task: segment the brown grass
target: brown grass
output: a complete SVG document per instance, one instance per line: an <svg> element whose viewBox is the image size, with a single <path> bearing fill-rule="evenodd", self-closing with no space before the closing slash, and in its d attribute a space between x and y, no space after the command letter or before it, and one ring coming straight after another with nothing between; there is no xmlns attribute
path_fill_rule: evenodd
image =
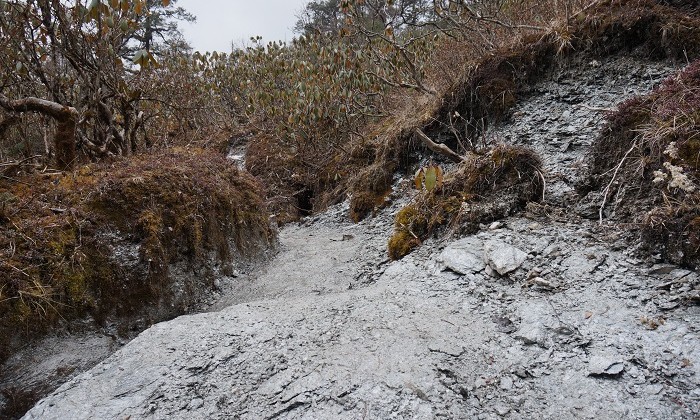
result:
<svg viewBox="0 0 700 420"><path fill-rule="evenodd" d="M677 74L668 78L661 86L649 94L631 99L621 104L617 111L608 115L604 134L595 142L590 158L590 171L582 193L593 191L602 192L609 203L605 210L618 220L640 224L649 252L659 252L669 261L694 267L700 265L700 243L696 234L700 204L700 61L696 61ZM614 203L625 203L621 207Z"/></svg>
<svg viewBox="0 0 700 420"><path fill-rule="evenodd" d="M370 126L365 137L374 139L378 152L374 162L368 167L357 170L356 181L350 183L352 217L356 220L371 213L388 191L376 191L368 187L368 180L379 171L384 171L382 179L397 171L408 172L409 155L421 147L413 139L414 128L421 128L432 138L456 135L463 141L454 142L462 152L481 145L479 138L488 128L509 116L509 111L524 91L550 70L558 58L577 53L601 55L629 52L655 59L668 58L681 60L700 56L700 20L696 13L648 0L618 0L600 2L576 15L569 7L570 18L567 22L563 2L556 8L551 1L517 10L523 16L513 21L520 24L537 24L549 28L544 33L527 29L511 30L497 29L490 43L499 47L490 50L485 43L445 41L436 45L435 60L428 71L428 84L436 90L436 95L414 92L390 95L387 104L391 115ZM461 57L462 61L455 62L455 57Z"/></svg>
<svg viewBox="0 0 700 420"><path fill-rule="evenodd" d="M446 177L442 187L434 190L421 192L416 199L397 214L395 221L395 232L388 244L389 256L393 259L402 258L429 236L439 233L445 226L458 233L472 233L478 230L480 223L485 223L502 218L525 207L528 202L541 200L544 184L540 158L532 151L526 148L503 145L499 145L482 155L474 155Z"/></svg>
<svg viewBox="0 0 700 420"><path fill-rule="evenodd" d="M260 186L251 176L239 171L221 155L195 149L136 156L127 161L85 166L72 173L50 175L36 174L0 182L0 353L5 354L12 343L24 333L39 332L64 320L68 321L88 315L99 321L112 316L125 316L139 313L148 306L167 310L179 300L189 301L196 296L176 296L171 287L169 266L177 261L193 267L212 259L225 270L237 255L248 255L268 246L273 238ZM122 252L129 249L136 249L135 262Z"/></svg>

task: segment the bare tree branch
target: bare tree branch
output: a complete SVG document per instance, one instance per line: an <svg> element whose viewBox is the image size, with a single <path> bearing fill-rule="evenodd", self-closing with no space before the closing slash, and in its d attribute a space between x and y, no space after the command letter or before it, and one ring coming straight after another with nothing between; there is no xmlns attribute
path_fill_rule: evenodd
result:
<svg viewBox="0 0 700 420"><path fill-rule="evenodd" d="M460 163L467 159L463 156L462 156L455 152L444 144L439 144L432 141L419 127L414 130L415 133L428 148L434 152L442 154L452 160L453 162Z"/></svg>
<svg viewBox="0 0 700 420"><path fill-rule="evenodd" d="M11 100L0 93L0 106L8 111L21 113L24 112L36 112L50 116L56 120L57 126L55 137L56 162L59 169L64 170L68 170L72 168L75 162L76 152L76 133L79 114L75 108L39 98L31 97L15 100Z"/></svg>

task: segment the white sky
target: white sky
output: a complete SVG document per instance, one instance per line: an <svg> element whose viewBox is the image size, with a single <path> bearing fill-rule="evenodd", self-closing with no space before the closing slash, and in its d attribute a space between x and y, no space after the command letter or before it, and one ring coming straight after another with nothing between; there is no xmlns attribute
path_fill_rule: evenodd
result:
<svg viewBox="0 0 700 420"><path fill-rule="evenodd" d="M204 51L217 51L230 52L231 41L238 45L246 45L250 37L258 35L263 37L264 42L280 40L285 41L291 41L293 34L292 29L296 21L297 12L306 4L308 0L178 0L176 5L184 8L197 17L197 22L193 24L181 23L180 25L186 38L195 50Z"/></svg>

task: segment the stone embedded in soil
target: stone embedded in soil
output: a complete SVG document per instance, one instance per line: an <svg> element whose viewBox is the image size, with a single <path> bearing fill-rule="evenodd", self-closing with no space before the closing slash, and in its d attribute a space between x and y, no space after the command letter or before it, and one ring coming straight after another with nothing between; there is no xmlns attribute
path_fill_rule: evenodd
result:
<svg viewBox="0 0 700 420"><path fill-rule="evenodd" d="M527 254L521 250L515 247L500 241L489 241L484 246L484 260L490 267L501 275L505 275L519 268L524 263L527 258Z"/></svg>
<svg viewBox="0 0 700 420"><path fill-rule="evenodd" d="M534 323L521 326L521 327L514 335L515 338L521 340L524 344L529 345L537 345L543 348L548 348L549 346L547 343L547 336L546 331L543 325L539 323Z"/></svg>
<svg viewBox="0 0 700 420"><path fill-rule="evenodd" d="M485 267L485 262L479 255L483 246L481 241L475 238L469 237L457 241L452 243L441 252L440 258L447 268L460 274L476 273L482 271Z"/></svg>
<svg viewBox="0 0 700 420"><path fill-rule="evenodd" d="M505 377L501 378L500 384L500 388L503 390L511 390L513 387L513 380L508 376L503 376Z"/></svg>
<svg viewBox="0 0 700 420"><path fill-rule="evenodd" d="M597 355L594 355L590 357L588 365L588 371L590 376L614 376L618 375L624 371L624 360L619 355L611 354L601 354Z"/></svg>

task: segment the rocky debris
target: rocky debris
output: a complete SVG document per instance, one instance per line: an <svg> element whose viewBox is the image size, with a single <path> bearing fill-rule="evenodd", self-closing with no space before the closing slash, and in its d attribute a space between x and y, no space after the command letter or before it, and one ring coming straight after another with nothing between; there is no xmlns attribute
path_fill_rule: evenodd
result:
<svg viewBox="0 0 700 420"><path fill-rule="evenodd" d="M512 272L519 268L527 258L527 254L519 249L502 242L496 241L485 242L477 237L467 237L451 243L443 250L438 259L447 268L459 274L474 274L485 270L502 276Z"/></svg>
<svg viewBox="0 0 700 420"><path fill-rule="evenodd" d="M605 110L613 108L619 103L635 95L648 92L674 70L674 66L666 62L651 62L628 56L616 56L594 59L583 56L562 63L561 67L553 72L551 79L537 84L530 90L529 95L517 104L513 110L511 121L495 128L489 137L502 140L508 143L525 145L534 149L542 158L545 166L547 181L546 202L558 206L577 206L580 217L597 219L599 207L594 200L579 201L574 189L574 185L585 169L585 152L599 134Z"/></svg>
<svg viewBox="0 0 700 420"><path fill-rule="evenodd" d="M484 260L492 270L494 270L500 275L505 275L519 268L527 258L527 254L519 249L503 242L495 241L489 241L484 246Z"/></svg>
<svg viewBox="0 0 700 420"><path fill-rule="evenodd" d="M700 393L693 392L700 384L700 310L693 305L665 313L665 323L650 331L639 319L639 313L658 314L660 310L649 297L663 292L647 267L630 257L627 250L610 251L604 243L576 233L583 228L596 233L597 224L544 224L533 238L532 219L514 218L499 232L490 231L447 243L441 252L438 242L428 243L401 261L388 263L376 280L353 289L315 294L278 294L235 304L220 311L184 317L152 327L97 367L71 381L28 413L27 418L88 418L232 418L392 418L478 418L482 416L551 417L597 416L635 418L689 418L700 415ZM440 261L445 249L459 249L478 256L489 241L500 241L522 250L530 250L544 236L557 245L558 252L532 254L515 273L513 280L504 282L482 271L457 274ZM544 266L539 275L557 278L572 267L571 255L606 254L607 258L593 271L583 271L576 282L566 282L552 291L529 288L526 274ZM301 260L321 249L291 248L287 245L305 238L307 245L333 247L337 242L308 236L308 231L294 227L282 235L281 262L294 255ZM370 221L354 226L353 236L363 238L363 229L372 229ZM353 263L346 259L332 263L340 270ZM633 286L625 285L625 279L636 279ZM265 277L276 270L274 262Z"/></svg>
<svg viewBox="0 0 700 420"><path fill-rule="evenodd" d="M590 356L588 368L589 375L594 376L616 376L624 371L624 360L619 355L599 354L599 355Z"/></svg>
<svg viewBox="0 0 700 420"><path fill-rule="evenodd" d="M699 290L697 274L669 266L650 267L635 257L634 250L619 244L610 227L572 216L573 184L579 157L598 129L599 113L594 107L607 108L635 92L647 90L669 70L664 63L642 63L629 58L609 58L592 65L584 62L564 67L533 89L532 95L517 106L513 121L499 128L501 136L534 145L549 164L547 203L529 208L526 217L510 217L497 226L463 238L425 241L421 247L400 261L386 261L386 244L398 204L355 226L343 222L347 203L281 232L281 252L264 273L240 286L221 311L183 317L152 327L95 368L73 379L32 409L25 418L239 418L243 419L364 418L694 418L700 417L700 310L690 297ZM491 276L487 267L497 274L499 268L509 277Z"/></svg>
<svg viewBox="0 0 700 420"><path fill-rule="evenodd" d="M482 247L481 241L473 237L467 237L449 244L443 251L440 256L440 260L444 263L446 267L455 272L460 274L477 273L483 270L486 266L483 258L477 250Z"/></svg>

